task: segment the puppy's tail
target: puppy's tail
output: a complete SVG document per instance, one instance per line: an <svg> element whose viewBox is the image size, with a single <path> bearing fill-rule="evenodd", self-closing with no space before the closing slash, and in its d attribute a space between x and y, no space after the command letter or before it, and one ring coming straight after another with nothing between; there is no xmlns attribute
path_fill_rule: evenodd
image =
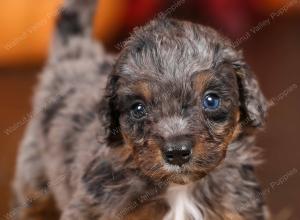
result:
<svg viewBox="0 0 300 220"><path fill-rule="evenodd" d="M65 0L64 4L59 15L56 31L57 37L65 41L74 36L86 36L90 37L90 35L92 30L94 14L97 7L98 0Z"/></svg>
<svg viewBox="0 0 300 220"><path fill-rule="evenodd" d="M55 56L55 50L62 47L66 47L71 39L75 37L91 38L94 17L98 2L98 0L65 0L59 12L55 31L51 49L50 54Z"/></svg>

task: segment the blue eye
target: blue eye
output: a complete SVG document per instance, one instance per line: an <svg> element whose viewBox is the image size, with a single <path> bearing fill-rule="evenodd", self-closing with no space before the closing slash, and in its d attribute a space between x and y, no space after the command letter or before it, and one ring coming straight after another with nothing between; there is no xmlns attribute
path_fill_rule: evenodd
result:
<svg viewBox="0 0 300 220"><path fill-rule="evenodd" d="M203 103L204 108L210 110L214 110L218 108L219 108L220 104L221 101L219 96L213 93L209 93L211 94L207 94L204 98Z"/></svg>

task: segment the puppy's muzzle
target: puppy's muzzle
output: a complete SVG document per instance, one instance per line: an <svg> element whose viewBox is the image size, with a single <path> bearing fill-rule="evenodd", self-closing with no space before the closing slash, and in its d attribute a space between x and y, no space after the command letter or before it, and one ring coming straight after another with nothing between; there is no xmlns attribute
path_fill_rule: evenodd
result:
<svg viewBox="0 0 300 220"><path fill-rule="evenodd" d="M189 138L181 137L180 138L176 138L172 140L166 142L166 143L162 151L165 161L170 164L175 165L181 166L186 163L191 159L192 155L192 151L193 143Z"/></svg>

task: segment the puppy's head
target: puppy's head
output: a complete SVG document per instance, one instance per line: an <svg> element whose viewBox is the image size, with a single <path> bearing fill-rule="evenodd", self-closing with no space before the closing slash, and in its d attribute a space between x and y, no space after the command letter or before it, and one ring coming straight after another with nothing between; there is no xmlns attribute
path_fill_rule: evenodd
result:
<svg viewBox="0 0 300 220"><path fill-rule="evenodd" d="M185 183L198 179L205 175L212 169L219 165L226 155L227 146L242 133L247 133L263 125L266 110L265 101L256 80L243 60L242 55L233 49L230 43L210 28L186 22L166 19L162 21L153 21L142 29L136 31L127 43L120 55L113 72L110 76L102 104L102 117L104 125L107 129L107 143L111 147L128 149L137 167L147 176L154 180L159 180L170 177L174 183Z"/></svg>

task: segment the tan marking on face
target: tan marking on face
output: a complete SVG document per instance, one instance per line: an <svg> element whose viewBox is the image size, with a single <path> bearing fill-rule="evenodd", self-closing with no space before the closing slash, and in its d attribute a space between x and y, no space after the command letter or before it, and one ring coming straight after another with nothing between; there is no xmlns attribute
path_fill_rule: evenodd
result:
<svg viewBox="0 0 300 220"><path fill-rule="evenodd" d="M148 142L148 146L140 146L136 147L132 141L131 138L126 135L126 133L122 133L125 143L124 149L120 150L116 149L115 152L118 155L123 152L124 155L121 155L121 158L126 158L125 155L131 156L133 157L134 165L135 166L139 167L144 175L149 177L153 179L154 180L159 180L163 177L165 177L169 174L162 169L162 162L163 158L161 152L159 144L153 139L149 139Z"/></svg>
<svg viewBox="0 0 300 220"><path fill-rule="evenodd" d="M147 155L142 155L142 157L138 157L138 163L141 165L143 173L148 176L155 179L157 178L161 178L163 176L167 175L161 168L157 168L157 165L162 165L163 157L160 148L159 144L153 139L149 139L148 141L148 145L145 153Z"/></svg>
<svg viewBox="0 0 300 220"><path fill-rule="evenodd" d="M121 134L124 140L124 146L110 149L112 154L119 160L125 161L134 153L134 149L133 144L129 137L123 132L121 132Z"/></svg>
<svg viewBox="0 0 300 220"><path fill-rule="evenodd" d="M200 73L197 73L193 79L193 86L196 91L198 94L202 94L204 89L205 89L206 84L211 80L213 76L210 71L207 70Z"/></svg>
<svg viewBox="0 0 300 220"><path fill-rule="evenodd" d="M238 123L240 119L240 111L237 111L236 114L235 120L236 118L236 123Z"/></svg>
<svg viewBox="0 0 300 220"><path fill-rule="evenodd" d="M228 144L234 140L240 133L241 129L239 122L240 118L240 111L237 111L235 115L235 127L232 129L230 130L232 131L229 135L228 139L228 143L226 144Z"/></svg>
<svg viewBox="0 0 300 220"><path fill-rule="evenodd" d="M153 157L155 161L159 161L163 159L162 156L161 149L160 151L160 146L155 140L151 139L149 139L148 144L149 149L153 155L151 156Z"/></svg>
<svg viewBox="0 0 300 220"><path fill-rule="evenodd" d="M239 135L241 130L239 122L240 114L240 112L238 111L236 111L235 116L235 121L233 127L229 128L225 128L222 126L221 126L214 128L215 133L220 134L220 135L225 132L229 129L230 132L228 133L227 137L225 137L223 144L221 146L222 148L227 149L227 146Z"/></svg>
<svg viewBox="0 0 300 220"><path fill-rule="evenodd" d="M239 121L239 116L240 114L238 110L235 117L235 122L233 126L234 127L229 128L223 127L225 126L220 126L213 129L220 135L228 133L227 134L222 144L218 146L215 146L212 150L209 146L205 147L204 142L201 138L197 138L193 153L195 157L204 157L205 159L205 154L209 154L209 151L213 151L217 150L219 155L219 160L207 166L204 169L204 166L202 172L206 173L206 174L216 167L221 161L225 158L228 146L237 136L239 134L240 128L238 121ZM195 170L195 173L200 171L202 170ZM229 132L226 130L230 129Z"/></svg>
<svg viewBox="0 0 300 220"><path fill-rule="evenodd" d="M197 138L196 142L193 148L193 153L196 155L203 155L205 153L203 141L199 138Z"/></svg>
<svg viewBox="0 0 300 220"><path fill-rule="evenodd" d="M236 122L237 126L235 128L233 133L233 137L235 138L240 134L241 130L241 125L239 124L240 118L240 111L237 111L236 116Z"/></svg>
<svg viewBox="0 0 300 220"><path fill-rule="evenodd" d="M155 149L159 149L159 145L156 140L155 140L151 138L151 139L148 140L148 144L150 148Z"/></svg>
<svg viewBox="0 0 300 220"><path fill-rule="evenodd" d="M124 146L117 148L112 148L111 150L112 154L113 154L119 159L117 160L125 161L131 156L133 152L132 150L132 146L126 145L126 146L122 147ZM129 147L126 147L127 146Z"/></svg>
<svg viewBox="0 0 300 220"><path fill-rule="evenodd" d="M161 163L162 159L163 159L161 153L160 148L156 141L151 139L149 140L148 145L146 149L142 150L142 155L138 150L144 146L135 147L131 139L125 134L127 133L122 133L125 142L125 146L121 148L113 149L114 150L114 154L119 158L124 161L131 156L133 157L134 167L140 167L144 175L152 178L153 179L161 179L162 177L167 175L161 168L157 168L157 165Z"/></svg>
<svg viewBox="0 0 300 220"><path fill-rule="evenodd" d="M224 220L245 220L243 217L236 213L226 212L225 212L224 216Z"/></svg>
<svg viewBox="0 0 300 220"><path fill-rule="evenodd" d="M124 140L125 144L125 149L126 149L132 152L134 151L134 145L132 141L125 132L121 132L121 134Z"/></svg>
<svg viewBox="0 0 300 220"><path fill-rule="evenodd" d="M234 128L234 130L232 136L233 137L230 139L234 140L237 136L238 138L238 136L241 132L241 128L239 124Z"/></svg>
<svg viewBox="0 0 300 220"><path fill-rule="evenodd" d="M195 144L193 148L193 163L194 163L198 164L195 166L191 166L190 169L191 180L195 181L196 180L203 178L205 176L215 168L216 168L220 161L224 158L225 152L226 151L222 149L221 148L219 153L220 160L218 161L207 164L204 166L199 166L198 162L200 162L196 160L205 160L206 156L211 152L209 151L213 151L218 150L213 147L213 149L207 144L206 143L204 139L199 137L198 139L197 137Z"/></svg>
<svg viewBox="0 0 300 220"><path fill-rule="evenodd" d="M136 93L144 97L146 101L150 101L152 96L151 94L151 90L149 84L143 81L139 82L136 83L136 84L132 86L132 88L135 92Z"/></svg>

